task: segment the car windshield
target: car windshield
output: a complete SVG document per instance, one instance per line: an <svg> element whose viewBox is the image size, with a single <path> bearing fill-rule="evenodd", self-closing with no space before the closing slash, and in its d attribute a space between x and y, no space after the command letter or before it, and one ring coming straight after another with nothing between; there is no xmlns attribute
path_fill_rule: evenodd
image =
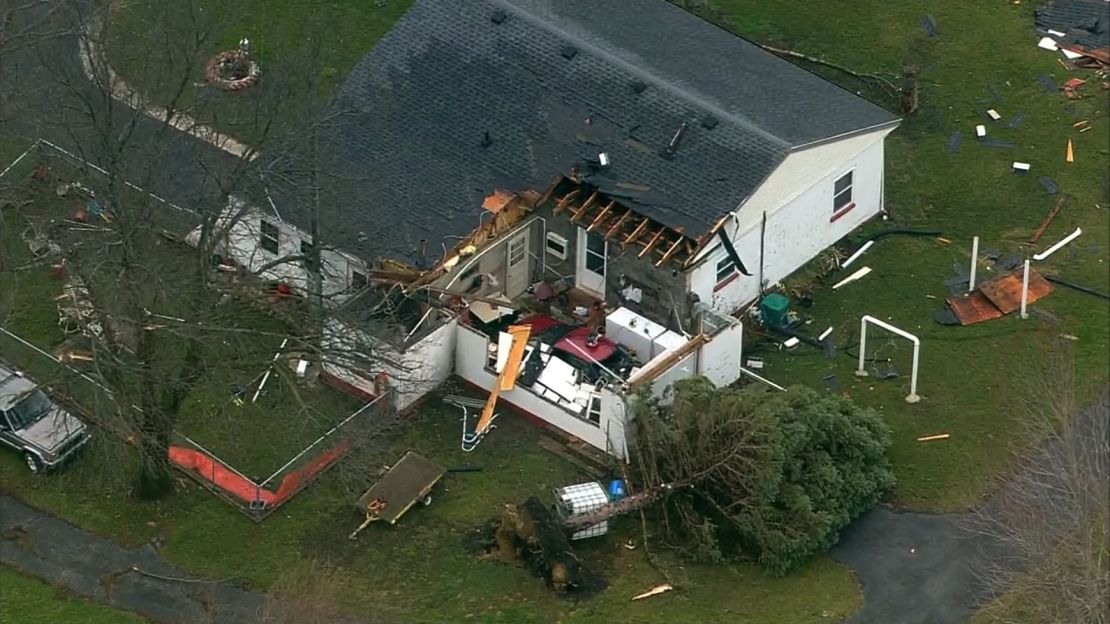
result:
<svg viewBox="0 0 1110 624"><path fill-rule="evenodd" d="M27 395L9 410L9 418L14 429L23 429L44 417L52 409L52 402L41 389L37 389Z"/></svg>

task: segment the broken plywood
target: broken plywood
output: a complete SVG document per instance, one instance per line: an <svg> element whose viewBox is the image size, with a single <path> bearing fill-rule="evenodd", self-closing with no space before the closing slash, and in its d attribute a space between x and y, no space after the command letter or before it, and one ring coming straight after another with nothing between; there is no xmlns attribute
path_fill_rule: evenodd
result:
<svg viewBox="0 0 1110 624"><path fill-rule="evenodd" d="M1021 304L1022 280L1023 269L1018 269L983 284L973 292L963 295L949 297L946 302L961 325L969 325L1001 317L1019 309ZM1051 293L1054 288L1039 273L1031 269L1027 302L1031 303Z"/></svg>

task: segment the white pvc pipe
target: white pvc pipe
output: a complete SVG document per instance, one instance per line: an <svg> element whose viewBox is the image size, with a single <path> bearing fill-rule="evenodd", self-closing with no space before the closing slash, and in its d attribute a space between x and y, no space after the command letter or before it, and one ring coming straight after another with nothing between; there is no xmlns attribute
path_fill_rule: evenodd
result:
<svg viewBox="0 0 1110 624"><path fill-rule="evenodd" d="M281 355L289 339L285 338L279 347L279 349L275 354L269 367L266 371L257 389L252 398L251 403L255 403L266 385L271 374L274 366Z"/></svg>
<svg viewBox="0 0 1110 624"><path fill-rule="evenodd" d="M1024 262L1024 267L1021 302L1020 318L1024 319L1028 319L1027 308L1028 293L1030 272L1030 260L1026 259Z"/></svg>
<svg viewBox="0 0 1110 624"><path fill-rule="evenodd" d="M853 273L836 284L831 287L835 290L847 284L858 280L870 273L872 268L865 266Z"/></svg>
<svg viewBox="0 0 1110 624"><path fill-rule="evenodd" d="M911 385L909 394L905 399L907 403L918 403L921 397L917 393L917 383L919 363L920 341L916 336L869 315L861 317L861 330L858 363L857 376L863 377L869 375L865 368L867 326L869 322L874 324L911 341L913 345L913 350L911 376Z"/></svg>
<svg viewBox="0 0 1110 624"><path fill-rule="evenodd" d="M968 291L969 293L973 291L975 287L977 268L979 241L979 237L976 235L973 239L973 243L971 255L970 273Z"/></svg>
<svg viewBox="0 0 1110 624"><path fill-rule="evenodd" d="M1033 260L1042 261L1078 237L1082 234L1082 229L1078 227L1071 234L1039 254L1033 255Z"/></svg>
<svg viewBox="0 0 1110 624"><path fill-rule="evenodd" d="M786 390L785 388L759 375L748 369L741 367L741 372L776 389L782 391Z"/></svg>
<svg viewBox="0 0 1110 624"><path fill-rule="evenodd" d="M873 240L865 242L855 253L854 253L846 260L842 263L841 268L846 268L865 252L874 244Z"/></svg>

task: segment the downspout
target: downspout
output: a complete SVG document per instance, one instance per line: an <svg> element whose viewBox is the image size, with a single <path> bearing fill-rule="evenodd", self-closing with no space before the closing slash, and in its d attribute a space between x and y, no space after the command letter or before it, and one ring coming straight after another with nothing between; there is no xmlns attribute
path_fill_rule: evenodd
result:
<svg viewBox="0 0 1110 624"><path fill-rule="evenodd" d="M766 211L763 211L762 216L760 234L760 252L759 261L758 286L760 297L762 297L764 293L764 274L765 234L767 218Z"/></svg>

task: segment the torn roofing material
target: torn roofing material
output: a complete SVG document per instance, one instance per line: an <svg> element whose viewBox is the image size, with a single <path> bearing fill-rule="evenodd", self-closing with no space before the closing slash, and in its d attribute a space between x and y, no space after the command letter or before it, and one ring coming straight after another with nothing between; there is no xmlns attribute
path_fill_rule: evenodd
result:
<svg viewBox="0 0 1110 624"><path fill-rule="evenodd" d="M1087 48L1096 49L1110 47L1110 8L1105 0L1053 0L1035 11L1035 21L1037 28L1045 34L1050 30L1065 33L1064 37L1056 38L1060 43L1081 45Z"/></svg>
<svg viewBox="0 0 1110 624"><path fill-rule="evenodd" d="M575 176L647 217L692 237L708 232L721 217L741 204L793 149L896 123L898 117L663 0L627 0L604 4L589 0L474 0L463 3L419 0L348 77L329 110L317 121L317 168L327 176L315 185L329 196L318 203L321 223L338 223L349 231L331 233L332 244L368 258L388 257L413 263L423 240L433 253L473 230L487 214L481 202L497 190L547 189L559 176ZM283 217L298 223L308 222L305 177L292 174L304 155L275 161L269 187Z"/></svg>

